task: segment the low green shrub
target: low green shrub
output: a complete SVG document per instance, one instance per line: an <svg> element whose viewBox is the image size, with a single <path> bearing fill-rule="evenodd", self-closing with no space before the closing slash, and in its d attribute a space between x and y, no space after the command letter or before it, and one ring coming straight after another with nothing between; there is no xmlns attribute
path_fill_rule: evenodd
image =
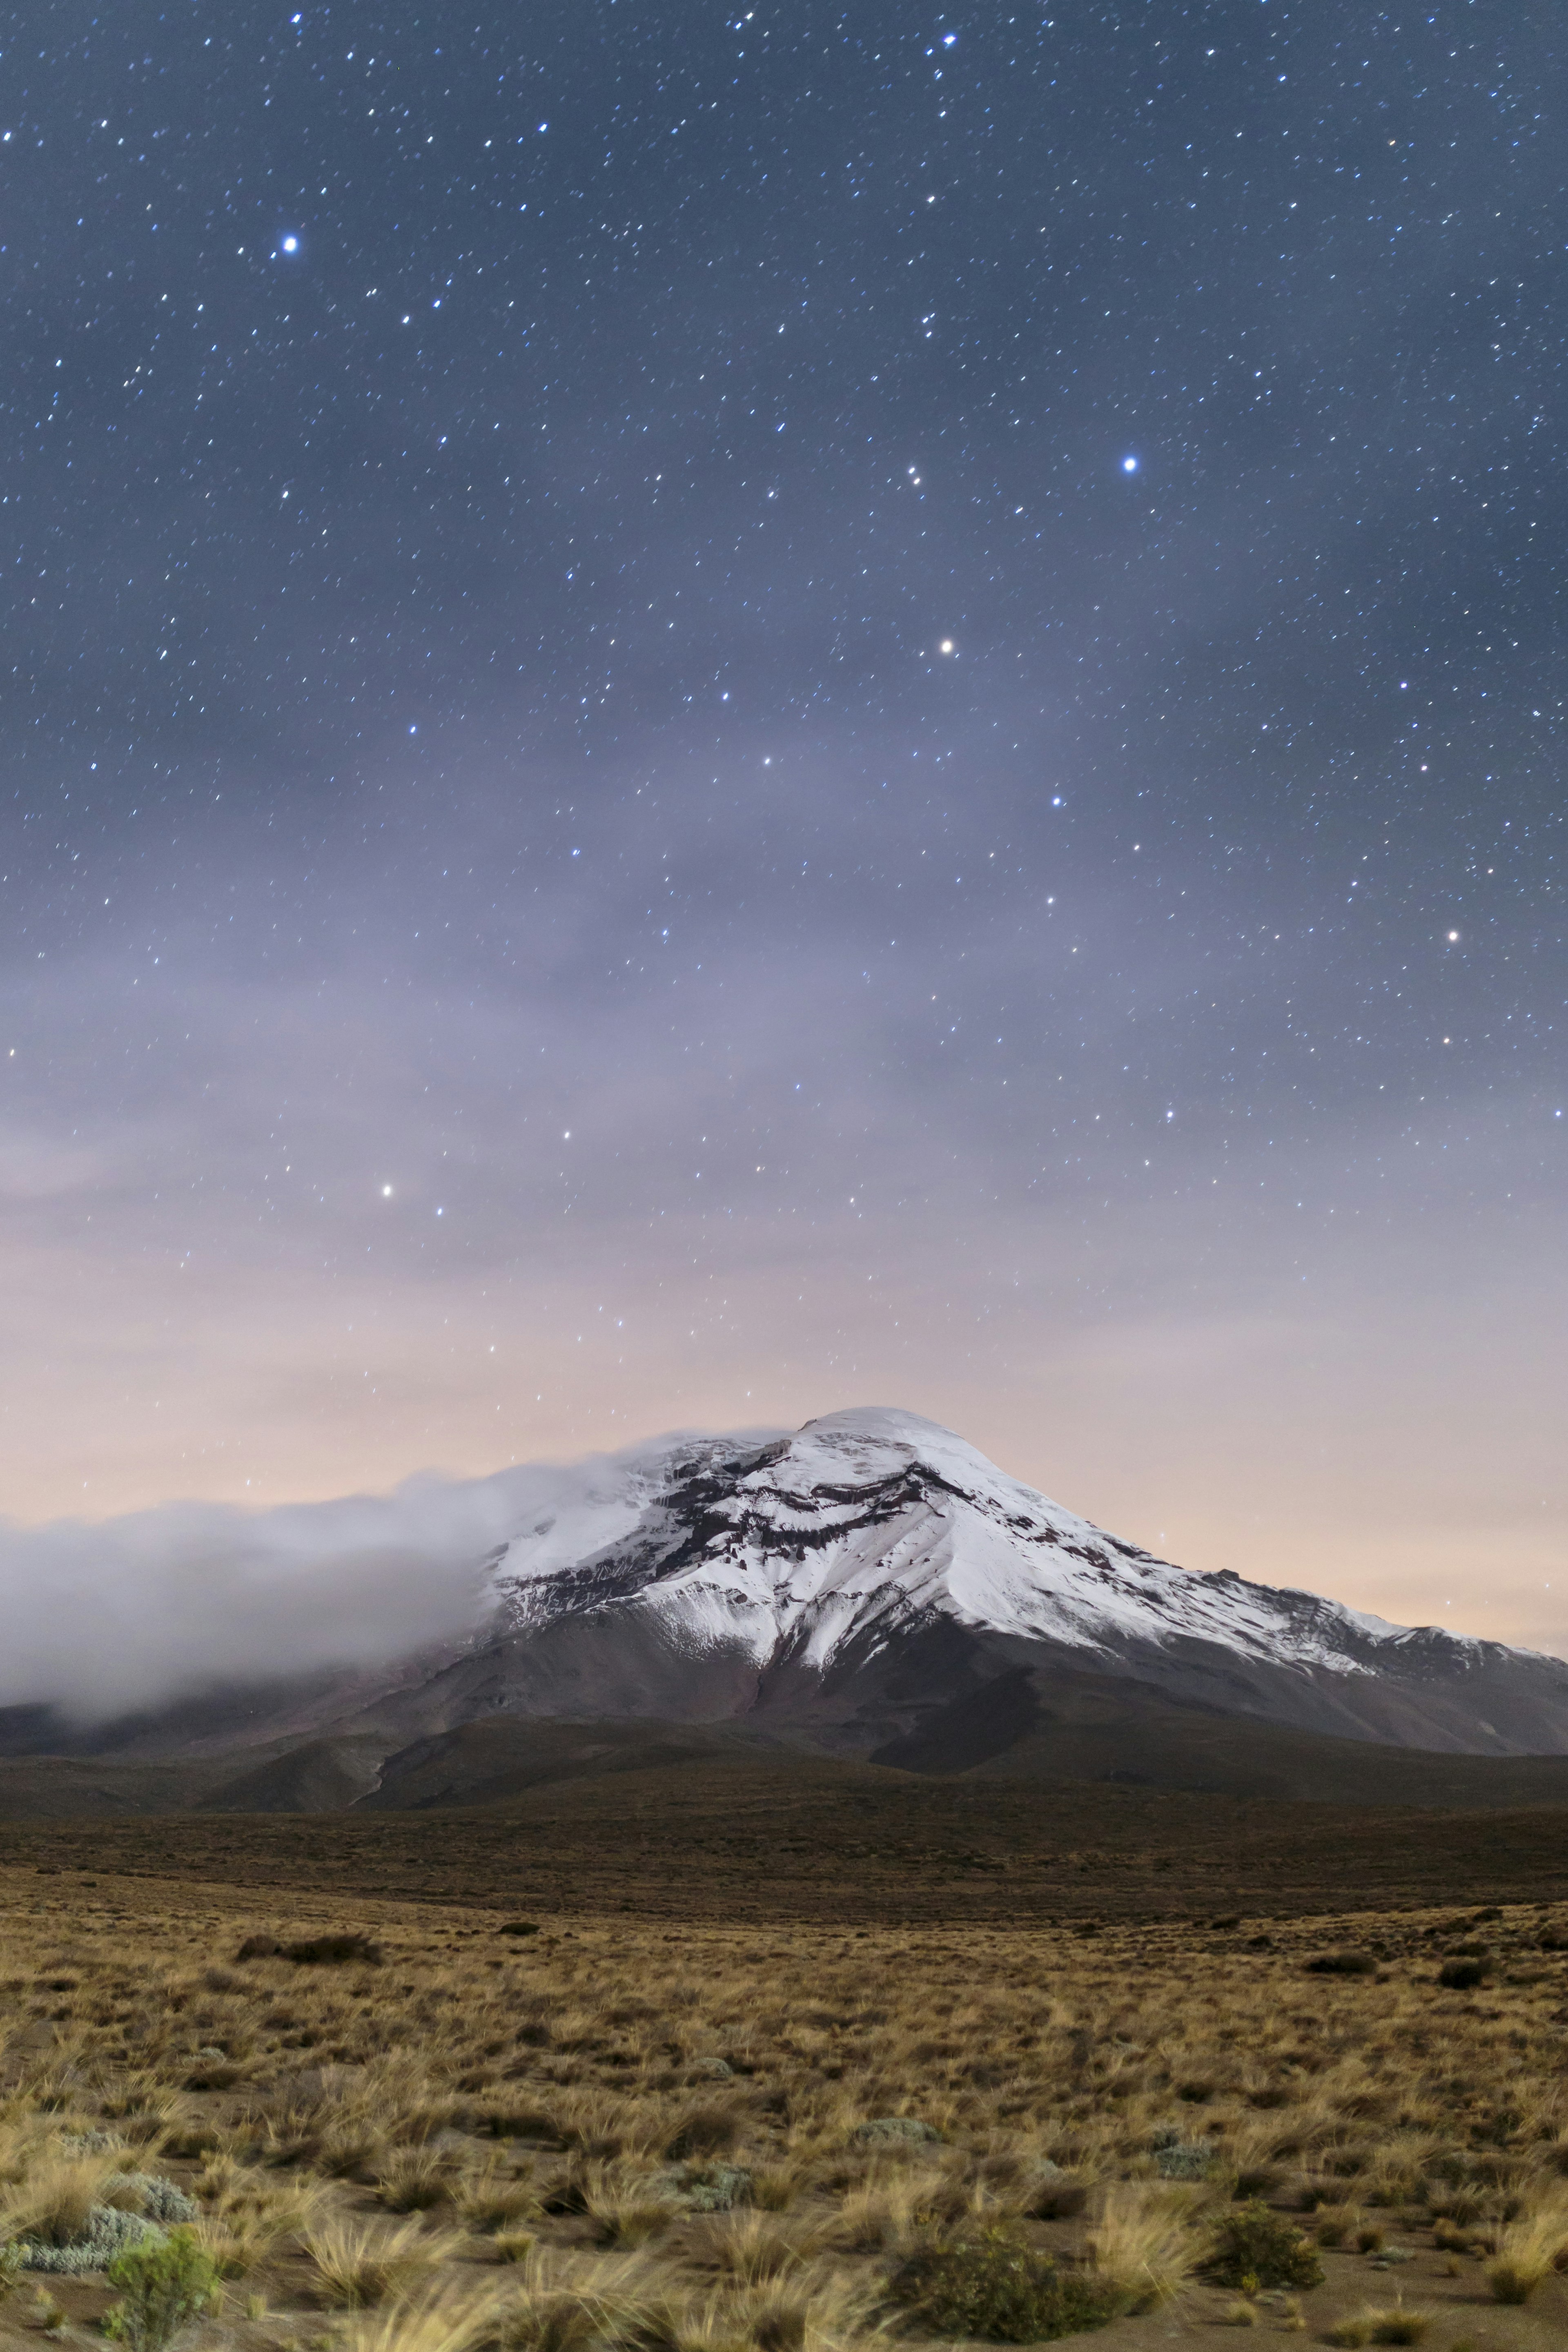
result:
<svg viewBox="0 0 1568 2352"><path fill-rule="evenodd" d="M1215 2283L1251 2293L1262 2288L1298 2291L1316 2287L1325 2276L1316 2252L1301 2231L1289 2220L1259 2202L1249 2202L1235 2208L1221 2218L1203 2268Z"/></svg>
<svg viewBox="0 0 1568 2352"><path fill-rule="evenodd" d="M994 2227L933 2242L912 2255L895 2272L889 2283L892 2294L938 2334L1022 2345L1041 2342L1102 2326L1127 2306L1122 2290L1089 2274L1064 2269L1007 2228Z"/></svg>
<svg viewBox="0 0 1568 2352"><path fill-rule="evenodd" d="M1312 1974L1351 1977L1363 1977L1375 1973L1376 1961L1371 1955L1354 1951L1339 1951L1317 1956L1306 1963L1306 1971Z"/></svg>
<svg viewBox="0 0 1568 2352"><path fill-rule="evenodd" d="M216 2266L190 2230L181 2228L156 2241L148 2240L121 2252L110 2267L109 2279L122 2297L104 2321L104 2332L133 2352L164 2352L184 2328L213 2305L218 2292Z"/></svg>

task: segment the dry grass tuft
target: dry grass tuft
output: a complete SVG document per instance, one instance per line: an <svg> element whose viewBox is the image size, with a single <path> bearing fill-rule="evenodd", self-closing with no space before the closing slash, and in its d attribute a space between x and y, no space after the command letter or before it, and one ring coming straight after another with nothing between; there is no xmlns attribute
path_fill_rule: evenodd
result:
<svg viewBox="0 0 1568 2352"><path fill-rule="evenodd" d="M452 2161L448 2155L429 2147L414 2147L390 2158L378 2172L376 2185L379 2200L392 2211L406 2214L431 2210L449 2198L452 2187Z"/></svg>
<svg viewBox="0 0 1568 2352"><path fill-rule="evenodd" d="M1185 2284L1196 2264L1198 2251L1192 2231L1192 2199L1180 2193L1135 2184L1105 2191L1089 2237L1089 2251L1094 2273L1116 2289L1129 2310L1142 2310L1174 2298Z"/></svg>
<svg viewBox="0 0 1568 2352"><path fill-rule="evenodd" d="M1398 2302L1384 2309L1367 2309L1338 2322L1326 2332L1326 2341L1349 2352L1370 2344L1388 2346L1419 2345L1433 2326L1432 2314L1407 2309Z"/></svg>
<svg viewBox="0 0 1568 2352"><path fill-rule="evenodd" d="M56 2144L37 2154L8 2193L0 2212L0 2235L28 2239L50 2247L64 2247L78 2242L87 2233L91 2208L101 2201L110 2179L124 2168L124 2152L72 2153Z"/></svg>
<svg viewBox="0 0 1568 2352"><path fill-rule="evenodd" d="M335 2216L309 2226L302 2234L304 2246L316 2270L325 2299L351 2309L378 2304L390 2295L406 2297L412 2291L427 2284L452 2250L450 2242L427 2234L417 2221L405 2222L399 2230L358 2223Z"/></svg>
<svg viewBox="0 0 1568 2352"><path fill-rule="evenodd" d="M700 2240L701 2256L725 2275L754 2287L799 2273L816 2246L816 2234L784 2226L768 2213L748 2210L710 2221Z"/></svg>
<svg viewBox="0 0 1568 2352"><path fill-rule="evenodd" d="M440 2288L419 2298L399 2300L377 2314L359 2319L339 2342L341 2352L479 2352L479 2347L494 2342L503 2305L500 2294L493 2291L455 2293L449 2288Z"/></svg>
<svg viewBox="0 0 1568 2352"><path fill-rule="evenodd" d="M1508 2305L1524 2305L1568 2254L1568 2201L1559 2197L1539 2206L1532 2213L1504 2226L1497 2237L1493 2260L1488 2264L1486 2275L1494 2301Z"/></svg>

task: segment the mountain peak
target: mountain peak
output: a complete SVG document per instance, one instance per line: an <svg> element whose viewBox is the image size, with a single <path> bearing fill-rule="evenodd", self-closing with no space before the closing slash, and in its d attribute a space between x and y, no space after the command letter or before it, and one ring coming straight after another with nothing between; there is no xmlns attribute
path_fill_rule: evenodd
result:
<svg viewBox="0 0 1568 2352"><path fill-rule="evenodd" d="M980 1657L1133 1678L1219 1712L1256 1713L1310 1727L1441 1747L1568 1747L1568 1674L1558 1663L1429 1628L1415 1633L1311 1593L1179 1567L1088 1521L1005 1472L956 1433L905 1409L870 1405L825 1413L792 1433L679 1439L602 1465L588 1504L525 1529L505 1549L493 1579L497 1633L528 1647L518 1667L535 1706L563 1643L576 1642L580 1684L606 1674L618 1691L639 1685L628 1655L659 1655L646 1682L668 1702L688 1677L694 1709L764 1710L782 1690L824 1692L895 1673L900 1657L962 1654L972 1676Z"/></svg>
<svg viewBox="0 0 1568 2352"><path fill-rule="evenodd" d="M588 1502L563 1521L549 1516L507 1546L494 1580L498 1607L512 1630L537 1629L565 1614L637 1604L655 1612L692 1643L738 1644L763 1664L802 1642L820 1664L885 1620L906 1623L939 1616L984 1630L1097 1653L1121 1650L1130 1639L1163 1647L1181 1639L1217 1642L1242 1654L1345 1674L1364 1673L1401 1629L1310 1594L1184 1570L1100 1528L1000 1470L974 1447L939 1424L896 1407L860 1407L819 1416L791 1435L760 1440L681 1439L608 1465Z"/></svg>

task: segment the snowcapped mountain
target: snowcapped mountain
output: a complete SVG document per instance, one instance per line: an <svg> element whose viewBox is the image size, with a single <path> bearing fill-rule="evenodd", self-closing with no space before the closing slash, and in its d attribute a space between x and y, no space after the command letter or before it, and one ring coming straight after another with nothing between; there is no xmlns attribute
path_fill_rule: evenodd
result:
<svg viewBox="0 0 1568 2352"><path fill-rule="evenodd" d="M388 1623L384 1660L357 1635L350 1662L243 1684L216 1673L160 1708L86 1724L57 1717L47 1701L0 1709L0 1758L118 1757L131 1773L123 1787L70 1780L0 1798L23 1811L97 1802L156 1811L186 1801L230 1811L492 1802L575 1772L771 1755L770 1770L798 1750L867 1760L922 1773L998 1772L1054 1787L1093 1779L1288 1796L1445 1804L1562 1801L1554 1773L1368 1755L1363 1742L1473 1758L1568 1757L1568 1664L1434 1629L1408 1630L1305 1592L1179 1568L1099 1528L1007 1475L953 1433L907 1412L868 1409L826 1415L794 1433L687 1438L577 1467L523 1466L473 1487L416 1492L410 1508L441 1522L417 1556L464 1611L447 1636L410 1650ZM185 1797L133 1779L173 1758L195 1774ZM377 1521L374 1562L391 1558L403 1592L414 1570Z"/></svg>
<svg viewBox="0 0 1568 2352"><path fill-rule="evenodd" d="M870 1654L931 1618L1097 1654L1132 1640L1163 1643L1179 1635L1223 1643L1249 1657L1365 1673L1380 1645L1426 1638L1310 1596L1180 1570L1100 1529L1008 1476L953 1433L909 1412L875 1408L822 1416L792 1437L741 1451L721 1440L687 1444L630 1463L563 1522L551 1516L505 1547L493 1580L501 1622L510 1633L535 1633L567 1615L637 1601L694 1654L739 1643L762 1669L787 1654L823 1672L852 1643Z"/></svg>
<svg viewBox="0 0 1568 2352"><path fill-rule="evenodd" d="M572 1717L745 1718L815 1743L875 1754L1006 1682L1016 1727L1022 1675L1037 1718L1060 1676L1110 1676L1183 1706L1366 1739L1479 1752L1568 1752L1568 1668L1560 1661L1432 1629L1407 1630L1309 1594L1178 1568L1100 1529L1007 1475L954 1434L910 1412L868 1408L827 1415L776 1440L689 1439L603 1465L584 1494L521 1531L495 1557L491 1631L472 1654L421 1687L415 1711L420 1729L444 1728L492 1709Z"/></svg>

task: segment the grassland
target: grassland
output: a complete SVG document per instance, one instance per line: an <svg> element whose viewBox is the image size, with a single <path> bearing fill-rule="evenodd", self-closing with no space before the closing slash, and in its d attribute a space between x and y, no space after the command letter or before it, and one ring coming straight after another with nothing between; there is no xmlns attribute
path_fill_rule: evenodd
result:
<svg viewBox="0 0 1568 2352"><path fill-rule="evenodd" d="M0 1872L0 1970L5 2033L0 2102L0 2235L32 2245L71 2234L98 2198L146 2202L148 2179L184 2192L223 2275L223 2301L192 2341L242 2352L458 2352L469 2344L518 2352L852 2352L1095 2320L1116 2352L1236 2326L1338 2343L1427 2341L1436 2352L1546 2352L1568 2318L1568 1907L1547 1905L994 1925L950 1899L946 1919L909 1927L638 1916L579 1907L531 1913L62 1866ZM23 2273L0 2309L0 2337L86 2341L114 2300L101 2275ZM334 1958L307 1948L342 1933L374 1948Z"/></svg>

